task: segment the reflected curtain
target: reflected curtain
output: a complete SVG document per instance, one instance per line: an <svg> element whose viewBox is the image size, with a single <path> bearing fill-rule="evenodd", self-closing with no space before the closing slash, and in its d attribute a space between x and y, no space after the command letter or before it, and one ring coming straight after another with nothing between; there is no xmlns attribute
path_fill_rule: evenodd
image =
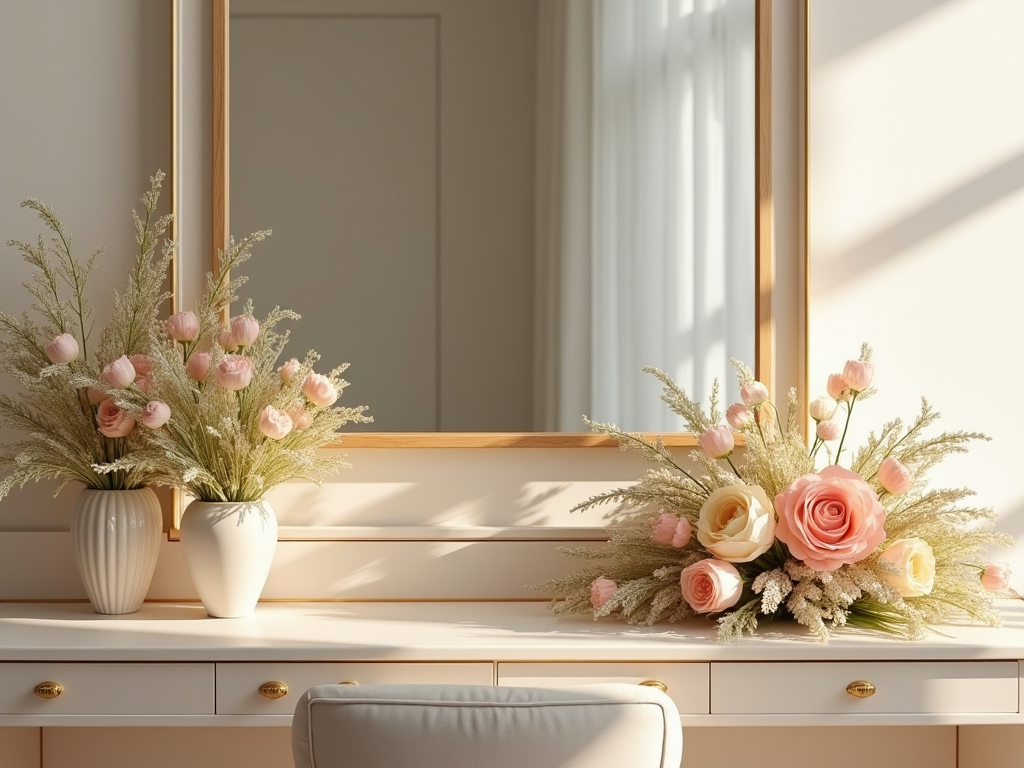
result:
<svg viewBox="0 0 1024 768"><path fill-rule="evenodd" d="M579 431L582 413L628 430L682 431L682 423L659 401L660 385L640 370L645 364L662 368L692 395L706 402L716 376L737 397L729 357L754 361L754 0L557 0L541 4L538 123L538 182L536 418L537 429Z"/></svg>

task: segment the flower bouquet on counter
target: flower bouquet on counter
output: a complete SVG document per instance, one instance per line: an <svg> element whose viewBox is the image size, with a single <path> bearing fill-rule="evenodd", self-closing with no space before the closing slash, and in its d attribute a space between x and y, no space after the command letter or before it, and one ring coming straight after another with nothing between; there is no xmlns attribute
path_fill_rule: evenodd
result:
<svg viewBox="0 0 1024 768"><path fill-rule="evenodd" d="M715 383L707 413L659 369L645 368L665 385L662 399L700 437L691 457L698 469L687 470L665 446L607 424L587 423L655 464L637 484L598 495L574 508L575 512L618 501L620 518L640 525L610 528L606 546L562 549L566 556L596 562L570 576L537 586L565 596L551 605L556 614L593 613L594 617L615 616L642 626L700 615L717 617L719 640L732 641L757 629L759 620L793 618L825 642L835 628L854 626L919 640L929 626L965 616L992 626L1001 622L993 601L996 594L1007 591L1009 572L1003 564L985 562L991 545L1012 546L1012 536L992 531L994 511L963 504L972 491L929 487L926 475L948 454L966 452L969 441L988 438L973 432L948 432L929 437L924 434L939 416L925 400L913 422L888 421L854 453L843 449L853 409L873 393L871 351L865 344L859 357L828 378L828 396L815 399L808 408L817 428L809 448L799 430L796 391L790 390L785 425L766 388L744 364L734 361L744 402L728 407L722 425ZM740 459L733 456L736 433L744 436L746 449Z"/></svg>

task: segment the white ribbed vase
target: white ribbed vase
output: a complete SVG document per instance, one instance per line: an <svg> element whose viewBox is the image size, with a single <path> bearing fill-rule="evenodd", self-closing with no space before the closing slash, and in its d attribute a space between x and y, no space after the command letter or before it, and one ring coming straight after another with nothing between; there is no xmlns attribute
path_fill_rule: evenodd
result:
<svg viewBox="0 0 1024 768"><path fill-rule="evenodd" d="M191 502L183 512L180 525L180 537L183 555L192 581L207 612L211 617L236 618L253 614L269 573L277 543L278 524L274 510L266 500L246 502Z"/></svg>
<svg viewBox="0 0 1024 768"><path fill-rule="evenodd" d="M131 490L106 490L84 489L76 500L71 527L72 541L79 573L94 609L100 614L120 614L133 613L139 609L149 588L157 561L162 530L162 514L158 498L150 488Z"/></svg>

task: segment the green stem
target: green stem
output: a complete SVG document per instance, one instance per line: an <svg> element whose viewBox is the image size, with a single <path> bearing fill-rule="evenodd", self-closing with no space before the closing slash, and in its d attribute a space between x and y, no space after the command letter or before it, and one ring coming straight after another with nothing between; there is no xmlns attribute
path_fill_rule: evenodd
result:
<svg viewBox="0 0 1024 768"><path fill-rule="evenodd" d="M781 420L779 412L777 408L771 400L765 402L770 405L774 413L777 426L781 437L785 437L785 433L783 429L781 424Z"/></svg>
<svg viewBox="0 0 1024 768"><path fill-rule="evenodd" d="M836 458L834 464L838 465L851 417L853 408L858 394L857 392L853 392L849 406L843 432L836 454Z"/></svg>
<svg viewBox="0 0 1024 768"><path fill-rule="evenodd" d="M738 478L743 479L743 477L735 466L731 459L730 455L726 455L725 457L730 466Z"/></svg>

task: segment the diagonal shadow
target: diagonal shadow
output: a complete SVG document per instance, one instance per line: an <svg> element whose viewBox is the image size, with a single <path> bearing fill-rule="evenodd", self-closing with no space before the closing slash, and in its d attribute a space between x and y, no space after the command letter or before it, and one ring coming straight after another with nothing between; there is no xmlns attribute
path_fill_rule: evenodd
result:
<svg viewBox="0 0 1024 768"><path fill-rule="evenodd" d="M814 27L811 39L811 64L815 67L839 58L874 39L891 33L898 27L912 22L951 0L887 0L883 3L844 2L832 3L828 13L831 23L827 25ZM812 3L811 17L813 25L814 9Z"/></svg>
<svg viewBox="0 0 1024 768"><path fill-rule="evenodd" d="M896 223L837 255L834 260L830 260L826 270L815 271L815 295L841 287L845 283L913 246L1024 187L1024 151L1011 159L986 171L900 220Z"/></svg>

